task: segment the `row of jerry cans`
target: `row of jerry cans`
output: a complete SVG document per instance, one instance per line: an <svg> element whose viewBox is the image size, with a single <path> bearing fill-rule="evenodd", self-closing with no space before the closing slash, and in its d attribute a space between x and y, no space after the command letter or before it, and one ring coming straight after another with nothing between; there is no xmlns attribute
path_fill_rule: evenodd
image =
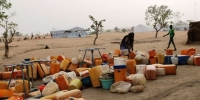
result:
<svg viewBox="0 0 200 100"><path fill-rule="evenodd" d="M196 53L196 49L194 48L188 48L190 49L181 50L181 55L188 55L189 56L197 54ZM151 57L152 56L156 56L157 55L155 49L154 49L150 51L149 52L149 56ZM166 50L166 55L173 55L173 49L170 49L170 48Z"/></svg>
<svg viewBox="0 0 200 100"><path fill-rule="evenodd" d="M121 81L125 81L127 76L127 73L130 74L143 73L145 75L146 71L148 74L148 70L151 70L149 69L146 70L146 69L148 65L136 65L136 63L135 59L131 59L133 60L127 60L126 65L115 65L113 66L114 70L114 81L116 82ZM89 74L90 80L94 88L95 87L100 87L101 85L101 83L99 77L103 74L102 71L101 66L96 66L94 67L89 69ZM156 73L159 73L155 75L163 75L163 70L166 75L172 75L176 74L176 65L171 64L169 65L163 65L161 64L157 65L153 65L156 66ZM86 80L86 76L84 79Z"/></svg>
<svg viewBox="0 0 200 100"><path fill-rule="evenodd" d="M176 65L172 64L170 65L158 65L157 67L154 65L138 65L132 66L132 72L136 72L134 73L130 73L133 74L140 73L145 74L143 75L147 78L145 79L156 79L156 76L161 75L175 75L176 73ZM127 76L126 75L126 67L123 65L117 65L119 66L114 66L114 81L116 82L121 81L125 81Z"/></svg>
<svg viewBox="0 0 200 100"><path fill-rule="evenodd" d="M170 55L166 56L165 57L165 64L171 64L186 65L188 64L193 65L200 66L200 56L196 56L190 55L192 56L184 55L179 55L176 57L175 57L171 55L169 56Z"/></svg>
<svg viewBox="0 0 200 100"><path fill-rule="evenodd" d="M133 60L127 60L127 61L126 65L114 65L114 78L115 82L119 81L123 81L127 79L126 78L127 73L130 74L143 73L146 77L148 79L154 79L154 78L156 75L156 74L150 74L153 73L157 73L158 76L159 75L172 75L176 74L176 65L172 64L168 65L157 64L153 65L136 65L136 63L135 59L131 59ZM152 76L153 78L151 78Z"/></svg>

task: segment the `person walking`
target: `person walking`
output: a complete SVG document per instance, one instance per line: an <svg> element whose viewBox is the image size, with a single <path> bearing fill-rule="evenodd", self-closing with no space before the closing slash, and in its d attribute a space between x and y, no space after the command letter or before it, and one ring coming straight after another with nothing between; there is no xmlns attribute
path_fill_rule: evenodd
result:
<svg viewBox="0 0 200 100"><path fill-rule="evenodd" d="M168 34L170 38L169 41L167 49L169 48L171 43L172 43L174 47L174 51L176 51L177 50L173 39L175 35L173 28L173 26L171 25L168 27L170 28L169 32L165 35L163 35L163 37L167 36ZM165 50L166 50L166 49L165 48Z"/></svg>

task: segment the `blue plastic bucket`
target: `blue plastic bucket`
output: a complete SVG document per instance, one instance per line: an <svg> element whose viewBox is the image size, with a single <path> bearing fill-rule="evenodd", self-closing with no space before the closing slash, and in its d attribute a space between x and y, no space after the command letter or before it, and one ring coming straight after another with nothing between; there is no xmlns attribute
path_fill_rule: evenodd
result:
<svg viewBox="0 0 200 100"><path fill-rule="evenodd" d="M81 80L83 84L83 86L89 87L93 85L92 84L91 81L90 76L88 76L81 79Z"/></svg>
<svg viewBox="0 0 200 100"><path fill-rule="evenodd" d="M100 79L102 86L103 89L109 90L111 86L114 82L114 79Z"/></svg>

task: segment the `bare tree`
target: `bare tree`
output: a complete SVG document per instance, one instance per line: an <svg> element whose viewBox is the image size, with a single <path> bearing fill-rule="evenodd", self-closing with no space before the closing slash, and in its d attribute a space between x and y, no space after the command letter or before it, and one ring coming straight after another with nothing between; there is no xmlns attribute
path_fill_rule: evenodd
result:
<svg viewBox="0 0 200 100"><path fill-rule="evenodd" d="M150 26L154 26L153 27L156 31L155 39L156 37L157 39L157 35L160 30L165 27L166 27L169 22L167 21L171 18L172 12L173 11L167 8L169 7L164 5L160 6L155 5L153 6L149 6L146 11L145 14L145 16L146 24ZM159 24L159 28L158 26Z"/></svg>
<svg viewBox="0 0 200 100"><path fill-rule="evenodd" d="M92 23L91 27L95 32L96 36L93 42L93 46L94 45L96 44L96 40L98 37L99 32L102 27L103 27L102 22L106 20L105 19L103 20L98 21L96 20L95 19L93 16L89 15L89 18L93 21L93 25Z"/></svg>
<svg viewBox="0 0 200 100"><path fill-rule="evenodd" d="M8 58L9 52L9 48L8 44L12 42L13 41L13 37L16 32L16 30L17 24L13 22L9 22L8 19L16 14L14 13L9 16L5 14L5 10L9 10L11 8L12 4L8 2L6 1L8 0L0 0L0 25L5 31L3 34L4 41L3 41L5 45L5 51L4 55L7 59Z"/></svg>
<svg viewBox="0 0 200 100"><path fill-rule="evenodd" d="M13 36L15 35L16 31L18 25L17 24L13 22L8 22L6 19L4 26L2 23L1 26L2 27L6 30L5 31L3 34L4 41L5 47L5 51L4 55L7 59L9 55L9 45L7 44L10 44L13 40Z"/></svg>

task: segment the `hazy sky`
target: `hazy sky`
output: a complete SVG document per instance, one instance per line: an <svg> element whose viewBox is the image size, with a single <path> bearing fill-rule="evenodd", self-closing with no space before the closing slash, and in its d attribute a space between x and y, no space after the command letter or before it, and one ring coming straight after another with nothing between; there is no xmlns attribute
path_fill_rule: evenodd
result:
<svg viewBox="0 0 200 100"><path fill-rule="evenodd" d="M182 21L191 20L195 20L195 2L196 4L196 20L200 21L200 0L10 0L13 6L9 12L16 12L16 16L11 19L18 24L18 31L24 34L29 34L33 32L34 34L41 33L41 34L45 33L49 33L53 28L58 29L67 29L72 28L78 26L84 28L89 28L92 23L88 16L91 15L98 20L105 19L107 20L103 24L105 29L114 29L114 27L125 28L129 28L136 25L141 24L146 25L144 19L145 15L145 11L148 7L156 4L160 6L161 5L166 5L175 12L179 11L185 15L181 19Z"/></svg>

